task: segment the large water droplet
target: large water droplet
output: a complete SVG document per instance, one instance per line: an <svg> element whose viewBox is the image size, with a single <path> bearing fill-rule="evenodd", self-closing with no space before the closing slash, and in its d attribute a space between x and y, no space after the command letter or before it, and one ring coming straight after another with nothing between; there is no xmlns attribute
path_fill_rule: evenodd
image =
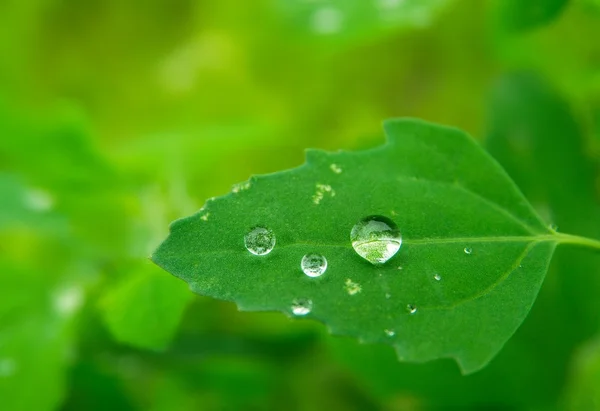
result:
<svg viewBox="0 0 600 411"><path fill-rule="evenodd" d="M265 255L271 252L275 246L276 240L275 234L270 229L262 227L256 227L246 234L244 238L244 242L246 247L249 252L255 255Z"/></svg>
<svg viewBox="0 0 600 411"><path fill-rule="evenodd" d="M356 252L362 257L373 264L380 264L384 263L394 256L400 248L402 243L402 238L399 230L395 223L387 217L379 216L369 216L359 221L351 230L351 239L352 245Z"/></svg>
<svg viewBox="0 0 600 411"><path fill-rule="evenodd" d="M295 299L292 303L291 309L293 314L298 316L302 316L306 315L310 313L312 309L312 302L310 299L306 299L302 298L303 299Z"/></svg>
<svg viewBox="0 0 600 411"><path fill-rule="evenodd" d="M312 253L304 256L301 261L301 266L302 270L307 276L312 277L318 277L325 273L327 266L327 260L323 255Z"/></svg>

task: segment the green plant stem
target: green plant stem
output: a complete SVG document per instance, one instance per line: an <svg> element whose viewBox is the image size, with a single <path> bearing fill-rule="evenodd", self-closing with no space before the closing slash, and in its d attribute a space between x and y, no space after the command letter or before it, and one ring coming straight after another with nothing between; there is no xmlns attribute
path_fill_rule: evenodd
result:
<svg viewBox="0 0 600 411"><path fill-rule="evenodd" d="M592 239L585 237L561 233L557 233L556 236L560 244L569 244L578 245L599 250L600 250L600 241Z"/></svg>

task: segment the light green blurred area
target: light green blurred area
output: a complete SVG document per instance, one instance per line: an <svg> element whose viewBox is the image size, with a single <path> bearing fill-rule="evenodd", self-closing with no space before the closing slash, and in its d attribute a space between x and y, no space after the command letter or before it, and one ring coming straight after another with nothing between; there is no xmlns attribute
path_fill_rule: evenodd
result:
<svg viewBox="0 0 600 411"><path fill-rule="evenodd" d="M302 164L306 147L360 149L382 142L381 120L409 115L462 128L486 144L544 216L567 232L600 238L598 159L600 151L600 3L596 0L258 0L254 1L128 0L3 0L0 5L0 409L5 410L504 410L600 410L599 389L600 263L597 257L574 249L559 252L529 319L487 369L464 378L450 360L419 365L398 363L390 347L361 345L352 340L329 336L323 325L307 321L293 321L278 313L238 313L234 305L192 295L186 285L148 262L147 256L167 234L169 222L197 211L207 198L224 194L251 175L272 172Z"/></svg>

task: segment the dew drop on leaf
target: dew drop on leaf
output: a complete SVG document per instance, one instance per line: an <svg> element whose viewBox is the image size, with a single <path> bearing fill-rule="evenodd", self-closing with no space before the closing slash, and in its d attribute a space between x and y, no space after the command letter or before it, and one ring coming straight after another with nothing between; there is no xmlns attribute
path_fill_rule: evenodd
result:
<svg viewBox="0 0 600 411"><path fill-rule="evenodd" d="M434 278L436 281L440 281L442 279L440 275L436 273L434 276Z"/></svg>
<svg viewBox="0 0 600 411"><path fill-rule="evenodd" d="M373 264L380 264L384 263L394 256L400 248L402 243L402 238L399 230L395 223L389 218L382 216L369 216L362 219L352 228L350 236L353 248L360 256Z"/></svg>
<svg viewBox="0 0 600 411"><path fill-rule="evenodd" d="M417 307L411 304L408 304L407 306L407 310L411 315L416 313L417 311Z"/></svg>
<svg viewBox="0 0 600 411"><path fill-rule="evenodd" d="M328 264L326 258L322 255L314 253L304 255L301 261L301 266L302 270L307 276L312 277L318 277L325 273Z"/></svg>
<svg viewBox="0 0 600 411"><path fill-rule="evenodd" d="M311 312L313 303L310 299L305 299L301 298L303 299L295 299L292 303L291 309L293 314L299 316L304 316L310 313Z"/></svg>
<svg viewBox="0 0 600 411"><path fill-rule="evenodd" d="M384 332L388 337L394 337L396 333L395 332L394 330L390 329L385 329Z"/></svg>
<svg viewBox="0 0 600 411"><path fill-rule="evenodd" d="M271 252L275 246L276 240L275 234L270 229L262 227L255 227L245 235L244 240L245 246L249 252L255 255L265 255Z"/></svg>
<svg viewBox="0 0 600 411"><path fill-rule="evenodd" d="M464 249L464 253L468 255L472 254L473 251L471 247L465 247Z"/></svg>

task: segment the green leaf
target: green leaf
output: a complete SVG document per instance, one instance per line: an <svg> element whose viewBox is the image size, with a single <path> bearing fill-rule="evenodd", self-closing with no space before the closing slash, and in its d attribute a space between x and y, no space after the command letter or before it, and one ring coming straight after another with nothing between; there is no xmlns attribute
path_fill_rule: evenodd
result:
<svg viewBox="0 0 600 411"><path fill-rule="evenodd" d="M387 144L367 151L330 153L308 150L306 164L296 169L254 178L228 195L209 201L199 213L173 223L169 236L152 257L157 264L187 282L195 292L221 299L235 301L241 310L277 310L290 314L294 299L312 300L312 312L307 316L324 322L334 334L354 336L364 342L392 344L403 361L424 361L442 357L455 358L464 373L476 371L490 361L525 318L536 297L555 247L558 242L584 243L598 247L594 241L557 234L546 226L503 170L475 141L461 131L416 120L401 119L386 121ZM356 222L368 215L386 215L399 225L404 239L400 252L384 265L375 267L355 254L350 243L350 231ZM274 250L266 256L254 256L244 248L244 236L253 226L264 226L273 230L278 240ZM302 273L299 263L304 254L323 253L329 264L326 273L320 278L310 278ZM409 305L418 309L410 315Z"/></svg>
<svg viewBox="0 0 600 411"><path fill-rule="evenodd" d="M184 311L192 296L185 285L173 278L166 276L154 267L144 266L139 267L124 281L108 291L102 300L101 305L102 315L112 334L118 340L138 347L158 350L163 349L167 346L176 331Z"/></svg>

